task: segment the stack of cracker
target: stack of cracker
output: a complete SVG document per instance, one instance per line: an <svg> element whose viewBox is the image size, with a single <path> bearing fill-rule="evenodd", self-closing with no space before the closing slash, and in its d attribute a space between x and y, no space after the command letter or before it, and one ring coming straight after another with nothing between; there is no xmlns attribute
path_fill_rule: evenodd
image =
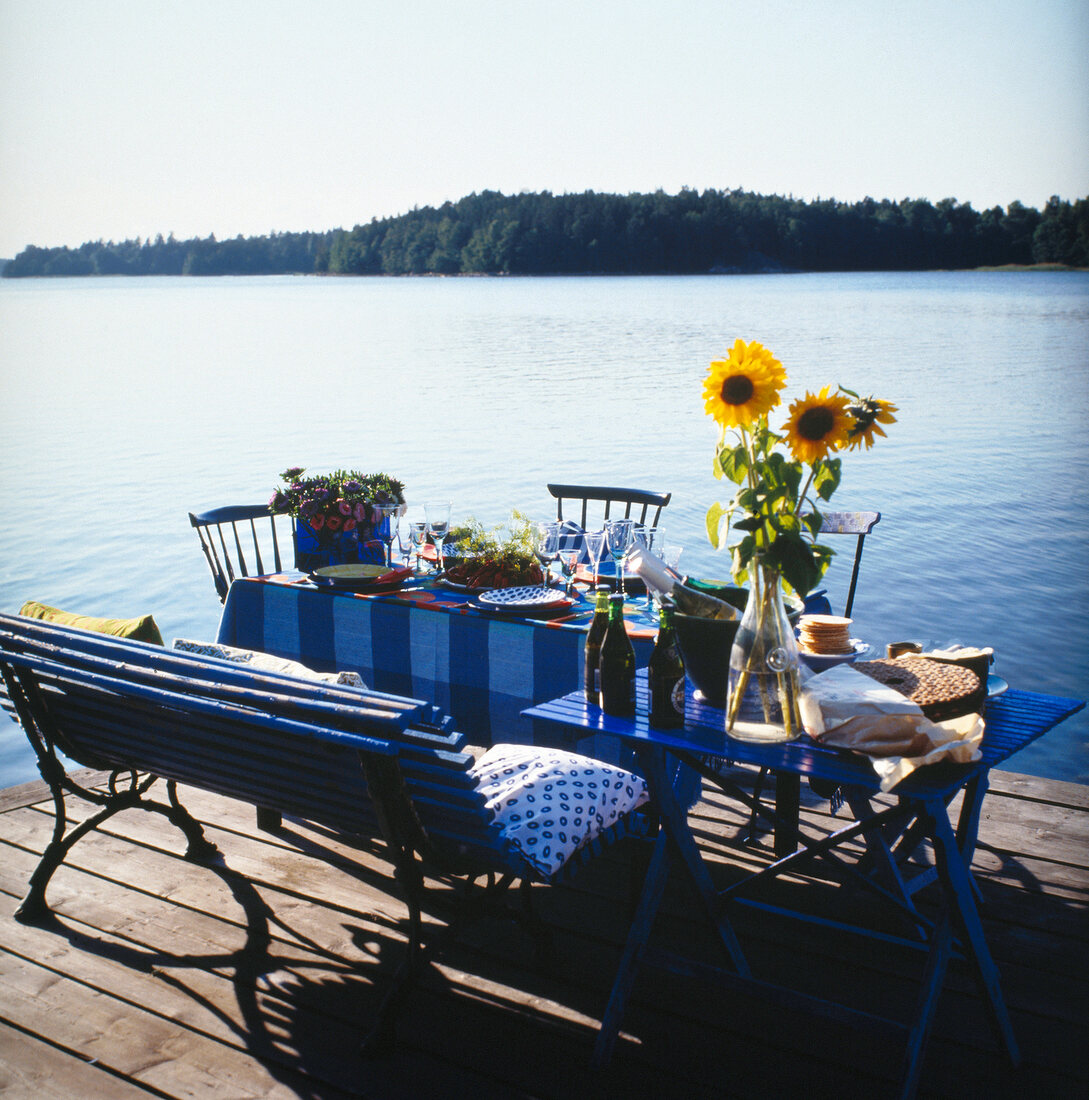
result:
<svg viewBox="0 0 1089 1100"><path fill-rule="evenodd" d="M838 655L847 654L853 651L848 632L852 622L851 618L827 615L806 615L801 618L799 625L799 643L803 649L812 654L823 655Z"/></svg>

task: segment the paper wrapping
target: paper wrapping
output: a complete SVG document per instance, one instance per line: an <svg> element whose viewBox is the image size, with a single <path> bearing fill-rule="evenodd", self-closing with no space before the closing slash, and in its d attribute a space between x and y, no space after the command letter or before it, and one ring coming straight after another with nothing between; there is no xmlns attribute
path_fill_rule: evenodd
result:
<svg viewBox="0 0 1089 1100"><path fill-rule="evenodd" d="M888 791L918 768L945 759L963 763L979 759L984 726L981 715L971 714L936 723L927 719L917 704L844 663L808 679L800 693L799 708L805 732L821 743L867 755L880 778L881 791Z"/></svg>

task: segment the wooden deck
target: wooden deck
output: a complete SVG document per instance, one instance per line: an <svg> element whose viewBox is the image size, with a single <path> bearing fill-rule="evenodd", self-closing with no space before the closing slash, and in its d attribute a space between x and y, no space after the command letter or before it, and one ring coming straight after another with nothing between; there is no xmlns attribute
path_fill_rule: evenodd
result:
<svg viewBox="0 0 1089 1100"><path fill-rule="evenodd" d="M541 892L539 909L555 932L556 961L543 969L534 963L524 931L492 917L465 926L407 995L396 1047L385 1056L364 1060L358 1046L404 949L406 910L392 890L380 846L356 848L303 822L288 822L278 835L256 831L253 808L183 788L182 798L224 854L214 869L184 862L182 837L157 815L128 811L79 843L49 888L57 919L46 927L25 927L11 918L53 825L52 804L38 784L0 793L0 1093L7 1098L246 1097L773 1097L804 1090L807 1096L884 1096L893 1093L901 1048L836 1020L776 1008L761 997L644 970L611 1067L594 1074L587 1062L624 933L633 841L586 868L570 887ZM1065 1098L1089 1096L1089 787L995 772L974 867L984 898L984 918L1025 1060L1015 1072L998 1051L968 973L955 961L941 1001L922 1076L921 1096ZM916 952L745 908L735 922L755 972L899 1017L910 1011L922 962ZM742 816L716 794L697 807L701 839L724 879L768 860L769 844L741 844ZM871 908L853 892L824 883L787 881L777 895L838 916ZM703 942L683 887L670 894L657 934L699 948ZM811 831L829 830L828 804L808 796L803 818Z"/></svg>

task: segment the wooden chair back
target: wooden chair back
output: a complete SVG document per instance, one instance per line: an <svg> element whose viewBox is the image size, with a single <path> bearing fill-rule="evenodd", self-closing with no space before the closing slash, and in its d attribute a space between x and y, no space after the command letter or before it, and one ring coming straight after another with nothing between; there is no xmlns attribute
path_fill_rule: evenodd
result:
<svg viewBox="0 0 1089 1100"><path fill-rule="evenodd" d="M662 512L671 499L671 494L630 488L548 483L548 492L557 500L557 517L558 521L572 520L578 522L584 530L599 526L609 519L630 518L648 526L657 526ZM565 516L564 501L570 501L572 506Z"/></svg>
<svg viewBox="0 0 1089 1100"><path fill-rule="evenodd" d="M222 506L199 514L189 513L189 519L200 540L201 547L212 574L217 593L221 602L225 601L230 585L236 578L282 571L283 566L279 538L285 538L285 552L292 546L294 523L289 516L275 516L270 513L267 504Z"/></svg>

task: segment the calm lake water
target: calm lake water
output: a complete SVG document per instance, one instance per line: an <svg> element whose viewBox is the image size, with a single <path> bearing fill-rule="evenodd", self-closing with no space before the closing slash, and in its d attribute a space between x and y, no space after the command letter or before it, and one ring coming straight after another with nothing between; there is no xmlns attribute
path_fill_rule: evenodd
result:
<svg viewBox="0 0 1089 1100"><path fill-rule="evenodd" d="M855 634L878 645L897 638L994 646L997 672L1015 686L1084 698L1089 681L1087 486L1089 479L1089 274L996 272L726 277L495 279L170 278L0 281L0 493L8 519L0 539L0 607L13 612L29 597L93 615L155 614L165 637L214 638L221 609L186 512L267 498L285 467L382 469L405 480L409 499L451 498L455 517L502 523L512 507L543 519L553 512L544 484L553 480L642 486L673 491L662 525L685 548L681 566L696 575L724 577L729 564L706 543L703 513L723 493L709 472L715 429L702 410L701 387L708 363L740 336L767 344L787 368L791 395L837 382L897 402L900 420L871 453L848 455L836 507L879 509L884 517L867 543L854 611ZM1089 719L1078 715L1010 762L1025 773L1089 783ZM19 729L0 717L0 787L37 777ZM827 577L834 604L843 599L843 558Z"/></svg>

